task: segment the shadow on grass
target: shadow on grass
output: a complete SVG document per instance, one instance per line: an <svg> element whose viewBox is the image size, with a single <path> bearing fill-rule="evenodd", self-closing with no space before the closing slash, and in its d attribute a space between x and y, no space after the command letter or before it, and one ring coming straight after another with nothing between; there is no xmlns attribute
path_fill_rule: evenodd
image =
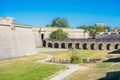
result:
<svg viewBox="0 0 120 80"><path fill-rule="evenodd" d="M106 77L98 79L99 80L120 80L120 71L116 71L112 72L108 72L106 75Z"/></svg>
<svg viewBox="0 0 120 80"><path fill-rule="evenodd" d="M104 61L102 62L120 62L120 57L116 58L112 58Z"/></svg>
<svg viewBox="0 0 120 80"><path fill-rule="evenodd" d="M120 54L120 49L114 51L107 53L110 54Z"/></svg>
<svg viewBox="0 0 120 80"><path fill-rule="evenodd" d="M108 60L102 61L105 62L120 62L120 57L118 56L113 58L111 57L113 56L109 55L105 57L110 58ZM120 49L107 53L110 54L114 54L112 55L116 54L120 54Z"/></svg>

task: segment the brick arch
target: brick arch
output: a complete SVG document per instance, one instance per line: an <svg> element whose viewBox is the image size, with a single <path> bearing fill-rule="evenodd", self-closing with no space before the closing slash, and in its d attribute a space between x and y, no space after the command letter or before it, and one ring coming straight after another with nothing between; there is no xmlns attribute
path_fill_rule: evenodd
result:
<svg viewBox="0 0 120 80"><path fill-rule="evenodd" d="M54 43L54 48L59 48L59 44L58 43Z"/></svg>
<svg viewBox="0 0 120 80"><path fill-rule="evenodd" d="M88 49L87 46L88 44L87 43L83 43L82 48L84 49L82 50L87 50Z"/></svg>
<svg viewBox="0 0 120 80"><path fill-rule="evenodd" d="M98 44L98 48L99 50L103 50L103 46L104 48L103 43L99 43L101 44Z"/></svg>
<svg viewBox="0 0 120 80"><path fill-rule="evenodd" d="M68 43L68 48L72 48L72 43Z"/></svg>
<svg viewBox="0 0 120 80"><path fill-rule="evenodd" d="M114 48L117 49L119 49L119 45L120 46L117 42L117 44L115 44Z"/></svg>
<svg viewBox="0 0 120 80"><path fill-rule="evenodd" d="M111 48L111 44L109 43L110 44L106 44L106 50L110 50Z"/></svg>
<svg viewBox="0 0 120 80"><path fill-rule="evenodd" d="M61 43L61 48L65 48L65 43Z"/></svg>
<svg viewBox="0 0 120 80"><path fill-rule="evenodd" d="M95 43L91 43L90 45L90 49L93 50L95 50Z"/></svg>
<svg viewBox="0 0 120 80"><path fill-rule="evenodd" d="M49 45L47 46L52 48L53 46L51 42L50 42L47 44Z"/></svg>
<svg viewBox="0 0 120 80"><path fill-rule="evenodd" d="M79 43L75 43L75 48L77 49L81 48L79 46L80 44Z"/></svg>

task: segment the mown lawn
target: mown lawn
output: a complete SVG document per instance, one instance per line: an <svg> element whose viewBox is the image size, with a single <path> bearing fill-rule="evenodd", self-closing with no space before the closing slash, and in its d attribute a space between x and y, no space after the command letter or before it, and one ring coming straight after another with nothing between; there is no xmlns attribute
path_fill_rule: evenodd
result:
<svg viewBox="0 0 120 80"><path fill-rule="evenodd" d="M36 55L24 57L15 58L11 59L8 59L0 60L0 80L43 80L49 76L50 76L59 71L60 71L60 70L65 68L65 66L57 65L49 64L45 64L37 62L35 61L42 58L45 58L45 55L43 54L36 54Z"/></svg>

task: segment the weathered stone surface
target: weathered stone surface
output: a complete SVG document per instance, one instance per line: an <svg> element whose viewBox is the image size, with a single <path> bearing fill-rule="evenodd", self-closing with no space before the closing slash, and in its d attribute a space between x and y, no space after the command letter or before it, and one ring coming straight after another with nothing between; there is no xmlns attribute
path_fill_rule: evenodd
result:
<svg viewBox="0 0 120 80"><path fill-rule="evenodd" d="M0 26L0 58L5 58L12 57L21 56L35 54L36 52L35 43L33 34L32 29L28 28L15 27L15 30L11 30L11 27L9 26L2 26L4 25Z"/></svg>

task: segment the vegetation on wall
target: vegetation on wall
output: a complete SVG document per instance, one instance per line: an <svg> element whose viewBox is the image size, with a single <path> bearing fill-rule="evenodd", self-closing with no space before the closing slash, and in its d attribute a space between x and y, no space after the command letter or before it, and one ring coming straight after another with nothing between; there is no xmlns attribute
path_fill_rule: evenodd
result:
<svg viewBox="0 0 120 80"><path fill-rule="evenodd" d="M50 38L55 39L67 39L68 37L68 33L64 32L62 29L57 29L59 30L54 31L50 34Z"/></svg>

